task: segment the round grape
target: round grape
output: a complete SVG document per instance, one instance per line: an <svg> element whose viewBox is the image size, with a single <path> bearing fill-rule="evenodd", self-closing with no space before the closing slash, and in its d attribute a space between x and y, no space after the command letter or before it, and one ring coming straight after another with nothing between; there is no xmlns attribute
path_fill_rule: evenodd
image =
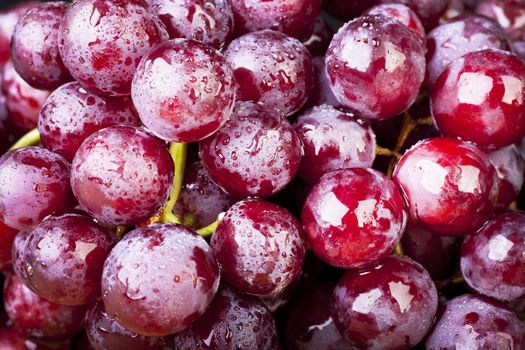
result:
<svg viewBox="0 0 525 350"><path fill-rule="evenodd" d="M139 223L156 214L166 202L173 186L173 161L163 142L142 129L130 126L113 126L99 131L90 136L82 145L73 159L71 178L72 189L82 208L95 218L102 223L112 225L129 225Z"/></svg>
<svg viewBox="0 0 525 350"><path fill-rule="evenodd" d="M345 24L334 37L326 54L326 68L333 93L342 105L369 119L386 119L391 118L405 111L416 99L425 74L425 64L424 49L419 38L406 26L399 22L381 15L361 17Z"/></svg>
<svg viewBox="0 0 525 350"><path fill-rule="evenodd" d="M336 286L332 298L332 314L338 328L348 341L355 345L360 349L380 349L384 350L395 349L399 350L409 349L419 343L428 332L434 320L438 304L438 295L434 284L429 274L418 264L406 257L390 256L385 259L378 265L367 270L346 272Z"/></svg>
<svg viewBox="0 0 525 350"><path fill-rule="evenodd" d="M525 39L525 24L523 21L523 17L525 14L525 3L520 0L479 0L475 10L477 14L479 14L495 20L503 27L512 40L521 40Z"/></svg>
<svg viewBox="0 0 525 350"><path fill-rule="evenodd" d="M456 60L442 73L431 91L431 103L432 115L438 128L443 135L474 142L485 149L496 149L520 141L525 135L525 102L523 98L525 94L525 63L515 54L499 50L489 49L469 53Z"/></svg>
<svg viewBox="0 0 525 350"><path fill-rule="evenodd" d="M257 199L250 199L239 202L231 207L220 221L216 231L212 237L211 244L214 253L222 268L221 273L223 278L233 286L247 293L259 295L279 294L299 276L304 259L305 247L300 224L290 212L274 204Z"/></svg>
<svg viewBox="0 0 525 350"><path fill-rule="evenodd" d="M30 336L37 338L46 338L61 339L72 336L82 328L85 311L84 306L66 306L53 303L42 298L26 287L21 279L15 275L11 275L5 281L3 298L6 311L14 326Z"/></svg>
<svg viewBox="0 0 525 350"><path fill-rule="evenodd" d="M525 325L519 320L517 316L500 304L486 298L466 294L455 298L449 301L440 319L426 342L426 349L433 350L452 350L464 348L471 349L518 349L525 348Z"/></svg>
<svg viewBox="0 0 525 350"><path fill-rule="evenodd" d="M42 143L45 147L63 156L68 160L72 160L79 147L86 138L97 131L115 125L125 125L140 126L140 120L130 98L126 97L102 97L88 92L78 84L74 82L62 86L53 92L45 102L40 113L38 128Z"/></svg>
<svg viewBox="0 0 525 350"><path fill-rule="evenodd" d="M27 147L8 152L0 158L0 219L10 227L20 230L29 230L39 224L42 219L53 213L62 213L73 207L73 199L69 182L70 174L70 165L64 158L48 150L38 147Z"/></svg>
<svg viewBox="0 0 525 350"><path fill-rule="evenodd" d="M405 5L398 3L393 3L391 4L387 3L372 7L363 13L366 15L370 16L377 15L381 15L392 18L407 26L421 41L422 43L426 43L426 35L424 27L419 18L415 12Z"/></svg>
<svg viewBox="0 0 525 350"><path fill-rule="evenodd" d="M172 224L160 224L137 229L127 234L112 250L104 266L102 281L102 294L107 313L126 328L141 335L156 336L163 336L182 331L203 314L210 304L219 286L219 268L209 246L204 239L183 226Z"/></svg>
<svg viewBox="0 0 525 350"><path fill-rule="evenodd" d="M283 189L294 177L300 165L302 150L301 141L290 123L285 119L259 105L247 102L239 102L236 106L233 116L217 133L199 143L200 156L212 179L229 194L236 198L244 198L250 196L268 197Z"/></svg>
<svg viewBox="0 0 525 350"><path fill-rule="evenodd" d="M342 112L329 105L321 105L301 114L294 122L294 128L302 142L304 152L298 174L303 180L311 184L315 183L322 175L332 170L357 167L362 168L372 167L375 157L375 135L370 126L350 113Z"/></svg>
<svg viewBox="0 0 525 350"><path fill-rule="evenodd" d="M497 175L486 154L470 143L448 138L433 138L419 142L405 153L399 162L393 174L394 181L401 187L409 206L409 214L412 221L419 224L433 232L445 235L464 235L477 229L487 220L493 211L497 195Z"/></svg>
<svg viewBox="0 0 525 350"><path fill-rule="evenodd" d="M466 237L462 247L461 258L461 270L466 281L474 290L486 295L502 301L511 301L525 297L525 265L522 260L525 255L525 212L518 211L498 215L490 220L478 231Z"/></svg>
<svg viewBox="0 0 525 350"><path fill-rule="evenodd" d="M403 198L401 193L393 181L375 170L354 168L335 171L327 173L317 182L308 195L302 211L301 221L305 229L310 246L318 257L332 266L349 269L368 267L378 262L390 254L400 239L406 225L407 215Z"/></svg>
<svg viewBox="0 0 525 350"><path fill-rule="evenodd" d="M27 277L32 289L40 296L49 301L65 305L82 305L94 300L99 296L103 264L112 247L114 239L108 230L98 225L89 218L76 214L68 214L61 216L52 216L47 218L32 231L27 240L25 247L25 264Z"/></svg>
<svg viewBox="0 0 525 350"><path fill-rule="evenodd" d="M234 18L230 0L146 0L164 24L169 34L170 38L183 38L192 39L217 48L221 47L224 42L233 34L234 22Z"/></svg>
<svg viewBox="0 0 525 350"><path fill-rule="evenodd" d="M48 90L52 90L67 82L73 80L63 63L59 53L58 44L59 27L65 12L70 4L60 1L42 3L26 13L18 22L14 30L11 40L11 58L15 69L26 82L37 89Z"/></svg>
<svg viewBox="0 0 525 350"><path fill-rule="evenodd" d="M301 42L282 33L269 30L264 30L241 36L230 43L224 53L226 59L233 69L238 86L238 98L242 101L250 101L258 103L269 109L273 110L284 116L290 116L304 105L313 88L313 66L310 54Z"/></svg>
<svg viewBox="0 0 525 350"><path fill-rule="evenodd" d="M510 145L490 153L488 155L491 162L495 168L498 176L498 192L496 208L500 210L503 210L509 206L517 197L520 192L524 182L525 166L524 161L517 146L515 145Z"/></svg>
<svg viewBox="0 0 525 350"><path fill-rule="evenodd" d="M274 1L232 0L232 6L235 17L235 32L237 36L250 32L266 29L270 29L281 32L299 39L304 39L311 33L314 23L320 12L321 4L321 0L282 0Z"/></svg>
<svg viewBox="0 0 525 350"><path fill-rule="evenodd" d="M59 49L64 64L68 69L73 77L85 88L98 94L114 96L130 95L132 77L140 61L150 48L159 43L169 38L164 26L145 1L141 0L77 0L67 9L60 27L59 38Z"/></svg>
<svg viewBox="0 0 525 350"><path fill-rule="evenodd" d="M165 341L163 337L157 337L143 336L130 331L126 329L121 325L106 312L102 301L98 301L91 306L87 312L85 321L86 323L85 327L88 338L95 350L118 350L122 349L131 350L156 350L165 349Z"/></svg>
<svg viewBox="0 0 525 350"><path fill-rule="evenodd" d="M166 42L154 48L146 55L137 69L132 86L132 98L142 121L153 133L164 140L180 142L191 142L198 141L213 134L228 120L232 113L236 99L235 88L235 80L232 72L221 53L212 48L199 42L185 39L175 39Z"/></svg>
<svg viewBox="0 0 525 350"><path fill-rule="evenodd" d="M205 349L209 350L232 349L243 349L276 350L280 349L274 320L272 315L260 300L254 297L240 293L226 286L220 289L205 314L192 324L190 328L173 336L173 347L178 350L188 350Z"/></svg>

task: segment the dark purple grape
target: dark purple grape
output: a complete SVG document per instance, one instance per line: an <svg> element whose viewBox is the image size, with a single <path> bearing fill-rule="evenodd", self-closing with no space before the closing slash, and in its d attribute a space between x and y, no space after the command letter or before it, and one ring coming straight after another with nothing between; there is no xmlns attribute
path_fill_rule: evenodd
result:
<svg viewBox="0 0 525 350"><path fill-rule="evenodd" d="M131 100L127 97L105 98L88 92L78 84L74 82L62 86L56 90L47 98L40 112L38 127L42 142L45 147L63 156L68 160L72 160L77 150L86 138L100 129L116 125L129 125L140 126L140 120Z"/></svg>
<svg viewBox="0 0 525 350"><path fill-rule="evenodd" d="M405 111L416 99L425 74L425 64L424 49L420 40L408 27L397 21L381 15L361 17L344 25L334 37L326 54L326 68L333 93L342 105L369 119L377 119L381 120L391 118Z"/></svg>
<svg viewBox="0 0 525 350"><path fill-rule="evenodd" d="M405 227L407 219L407 214L404 201L401 193L393 181L381 173L370 169L353 168L329 172L319 180L309 193L302 211L301 221L305 229L310 246L318 257L332 266L349 269L369 267L377 263L390 254L400 239Z"/></svg>
<svg viewBox="0 0 525 350"><path fill-rule="evenodd" d="M466 17L455 18L440 25L428 34L427 45L427 71L426 84L431 87L441 74L449 65L457 60L466 53L492 48L506 50L510 49L509 39L501 27L495 22L487 18L479 16L470 16Z"/></svg>
<svg viewBox="0 0 525 350"><path fill-rule="evenodd" d="M421 41L424 44L426 41L426 35L424 27L416 13L406 5L395 3L391 4L387 3L372 7L366 11L365 11L364 15L372 16L373 15L382 15L386 17L392 18L407 26Z"/></svg>
<svg viewBox="0 0 525 350"><path fill-rule="evenodd" d="M370 126L350 113L342 112L329 105L321 105L301 114L294 123L294 128L302 142L304 152L298 174L303 180L311 184L315 183L320 177L329 171L355 167L364 168L372 167L375 157L375 135Z"/></svg>
<svg viewBox="0 0 525 350"><path fill-rule="evenodd" d="M99 300L90 307L86 315L85 325L87 336L95 350L119 350L123 349L130 350L159 350L164 349L166 345L164 337L157 337L143 336L130 331L125 328L114 319L106 313L103 302Z"/></svg>
<svg viewBox="0 0 525 350"><path fill-rule="evenodd" d="M220 220L216 231L212 237L211 244L215 255L222 268L221 273L223 278L233 286L247 293L259 295L279 294L299 276L304 259L305 249L305 242L303 241L301 227L293 215L286 210L274 204L257 199L249 199L233 205Z"/></svg>
<svg viewBox="0 0 525 350"><path fill-rule="evenodd" d="M289 37L282 33L269 30L264 30L258 32L250 33L240 37L231 42L225 51L225 58L232 67L238 86L238 99L242 101L251 101L259 104L284 116L290 116L301 108L307 100L313 88L313 66L310 53L299 40Z"/></svg>
<svg viewBox="0 0 525 350"><path fill-rule="evenodd" d="M303 291L295 300L287 320L286 327L286 349L291 350L355 350L355 346L344 340L341 334L337 328L330 313L330 300L333 290L333 285L330 283L325 283L320 285L316 285L314 289Z"/></svg>
<svg viewBox="0 0 525 350"><path fill-rule="evenodd" d="M95 218L102 223L113 225L127 225L139 223L156 214L165 203L173 186L173 162L164 142L142 129L130 126L113 126L99 131L90 136L82 145L76 154L72 164L71 181L72 189L82 208Z"/></svg>
<svg viewBox="0 0 525 350"><path fill-rule="evenodd" d="M0 220L0 271L5 271L10 269L12 262L12 246L16 236L18 232L18 230L12 228L6 225Z"/></svg>
<svg viewBox="0 0 525 350"><path fill-rule="evenodd" d="M49 95L49 92L35 89L25 82L15 70L12 63L8 62L3 68L3 76L1 88L3 94L5 98L5 106L9 115L9 119L14 125L22 130L27 131L36 127L38 122L38 116L41 108L44 102Z"/></svg>
<svg viewBox="0 0 525 350"><path fill-rule="evenodd" d="M86 309L82 306L66 306L53 303L43 299L26 287L21 279L14 275L10 275L5 282L3 297L4 305L7 313L14 326L30 336L38 338L54 338L61 339L72 336L81 329Z"/></svg>
<svg viewBox="0 0 525 350"><path fill-rule="evenodd" d="M385 259L378 265L367 270L357 271L347 271L335 288L332 300L332 315L337 326L345 338L360 349L380 349L385 350L394 349L398 350L409 349L419 343L428 332L434 320L438 304L438 295L434 284L428 272L408 257L390 256Z"/></svg>
<svg viewBox="0 0 525 350"><path fill-rule="evenodd" d="M72 75L82 86L91 91L100 94L114 96L130 95L132 77L140 61L150 48L168 38L166 30L158 18L144 0L78 0L71 5L66 12L60 27L59 40L60 53L64 63Z"/></svg>
<svg viewBox="0 0 525 350"><path fill-rule="evenodd" d="M146 55L137 69L132 86L132 98L142 121L153 133L164 140L182 142L192 142L201 140L215 133L231 116L236 101L235 81L232 71L222 54L211 47L196 41L184 39L173 39L157 46Z"/></svg>
<svg viewBox="0 0 525 350"><path fill-rule="evenodd" d="M431 350L487 349L512 350L525 348L525 324L514 314L502 305L487 298L474 296L466 294L451 300L447 303L443 314L426 342L426 349Z"/></svg>
<svg viewBox="0 0 525 350"><path fill-rule="evenodd" d="M320 56L318 57L314 57L312 60L314 68L314 88L310 95L306 105L308 107L312 107L319 106L324 104L339 108L341 107L341 103L337 100L332 91L327 74L325 67L325 56Z"/></svg>
<svg viewBox="0 0 525 350"><path fill-rule="evenodd" d="M423 266L431 275L435 279L443 279L452 275L456 265L459 254L459 249L460 243L456 237L448 237L437 235L418 225L409 223L402 237L401 242L405 255L411 258Z"/></svg>
<svg viewBox="0 0 525 350"><path fill-rule="evenodd" d="M243 294L225 286L220 289L205 314L192 324L190 328L173 336L173 345L176 350L201 350L242 349L275 350L280 349L274 320L272 315L262 302L255 297Z"/></svg>
<svg viewBox="0 0 525 350"><path fill-rule="evenodd" d="M497 175L486 154L474 145L469 143L449 138L433 138L419 142L405 153L399 162L393 174L394 181L400 186L403 191L409 207L409 214L412 221L435 233L450 236L467 234L479 228L489 217L493 211L497 194Z"/></svg>
<svg viewBox="0 0 525 350"><path fill-rule="evenodd" d="M511 301L525 297L525 212L518 211L498 215L490 220L478 231L466 237L462 247L461 256L461 270L466 281L474 290L486 295L502 301Z"/></svg>
<svg viewBox="0 0 525 350"><path fill-rule="evenodd" d="M146 0L162 21L168 32L170 38L184 38L196 40L212 46L218 48L232 35L234 26L234 20L230 0Z"/></svg>
<svg viewBox="0 0 525 350"><path fill-rule="evenodd" d="M61 216L52 216L47 218L30 233L25 246L25 267L30 287L40 296L52 302L65 305L82 305L94 300L99 296L103 264L113 245L114 239L109 231L88 218L77 214L68 214Z"/></svg>
<svg viewBox="0 0 525 350"><path fill-rule="evenodd" d="M516 54L494 49L489 49L469 53L456 60L441 74L431 91L431 101L432 115L436 125L443 135L451 137L457 137L467 141L474 142L484 149L496 149L520 141L525 135L525 102L523 98L525 94L525 63Z"/></svg>
<svg viewBox="0 0 525 350"><path fill-rule="evenodd" d="M299 167L302 152L301 141L292 126L287 120L257 104L246 102L239 102L231 119L215 134L199 143L200 156L212 179L222 188L233 197L240 198L251 196L268 197L283 189L294 177Z"/></svg>
<svg viewBox="0 0 525 350"><path fill-rule="evenodd" d="M213 223L217 218L219 214L226 211L233 204L233 200L219 187L212 181L208 173L199 160L191 164L186 168L184 176L184 183L174 210L175 213L182 217L189 215L191 218L192 226L196 228L204 227Z"/></svg>
<svg viewBox="0 0 525 350"><path fill-rule="evenodd" d="M57 154L40 147L27 147L8 152L0 158L0 219L9 226L21 230L33 229L45 217L53 213L62 213L73 207L73 200L69 183L70 171L70 165L66 160Z"/></svg>
<svg viewBox="0 0 525 350"><path fill-rule="evenodd" d="M11 59L16 70L24 80L32 86L39 89L46 90L52 90L73 79L64 65L60 56L58 45L59 27L65 12L69 5L68 3L61 1L55 1L41 4L26 13L18 22L14 30L11 40Z"/></svg>
<svg viewBox="0 0 525 350"><path fill-rule="evenodd" d="M203 238L181 225L163 224L137 229L127 234L114 248L105 263L102 280L102 294L107 313L126 328L139 334L153 336L163 336L182 331L203 314L211 302L219 286L219 268L209 246Z"/></svg>
<svg viewBox="0 0 525 350"><path fill-rule="evenodd" d="M315 20L312 34L305 40L304 39L303 44L307 49L313 57L320 56L324 56L332 38L333 38L334 32L330 25L323 17L319 16Z"/></svg>
<svg viewBox="0 0 525 350"><path fill-rule="evenodd" d="M299 39L304 39L311 33L315 20L320 12L321 4L321 0L284 0L274 1L232 0L232 6L235 17L235 32L237 36L250 32L266 29L270 29L281 32Z"/></svg>
<svg viewBox="0 0 525 350"><path fill-rule="evenodd" d="M495 168L499 179L498 190L498 194L496 208L502 210L508 207L517 197L522 187L524 182L525 166L524 161L517 146L515 145L510 145L490 153L488 155L491 162Z"/></svg>

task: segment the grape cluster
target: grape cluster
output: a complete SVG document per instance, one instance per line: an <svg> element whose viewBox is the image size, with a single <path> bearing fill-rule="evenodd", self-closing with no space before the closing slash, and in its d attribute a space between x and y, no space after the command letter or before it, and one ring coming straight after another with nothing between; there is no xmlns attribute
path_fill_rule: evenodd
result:
<svg viewBox="0 0 525 350"><path fill-rule="evenodd" d="M25 1L0 9L0 279L0 350L282 350L525 350L525 179L525 0L77 0L73 1Z"/></svg>

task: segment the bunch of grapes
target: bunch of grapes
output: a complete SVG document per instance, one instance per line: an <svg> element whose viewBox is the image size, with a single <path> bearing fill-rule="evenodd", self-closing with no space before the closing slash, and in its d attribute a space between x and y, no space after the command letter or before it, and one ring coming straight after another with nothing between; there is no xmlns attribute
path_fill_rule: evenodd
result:
<svg viewBox="0 0 525 350"><path fill-rule="evenodd" d="M405 350L525 350L525 214L522 197L525 163L525 0L77 0L19 3L0 11L0 282L4 283L0 308L0 350L198 350Z"/></svg>

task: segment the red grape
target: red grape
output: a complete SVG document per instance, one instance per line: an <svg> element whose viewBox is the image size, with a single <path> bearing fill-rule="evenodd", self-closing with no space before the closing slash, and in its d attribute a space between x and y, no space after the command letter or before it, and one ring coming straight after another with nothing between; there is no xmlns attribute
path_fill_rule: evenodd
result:
<svg viewBox="0 0 525 350"><path fill-rule="evenodd" d="M393 177L395 182L402 188L409 206L409 215L413 222L418 223L430 231L445 235L464 235L479 228L489 217L494 209L497 193L497 177L495 169L490 163L487 155L473 145L462 141L448 138L434 138L422 141L418 143L405 153L396 167Z"/></svg>
<svg viewBox="0 0 525 350"><path fill-rule="evenodd" d="M29 350L26 344L26 339L24 335L17 330L11 327L0 327L0 350Z"/></svg>
<svg viewBox="0 0 525 350"><path fill-rule="evenodd" d="M348 341L354 344L360 349L380 349L384 350L395 349L399 350L409 349L419 343L428 332L433 322L438 304L438 297L436 289L430 275L418 264L406 257L391 256L384 259L378 266L362 271L347 271L335 288L332 300L332 314L338 328Z"/></svg>
<svg viewBox="0 0 525 350"><path fill-rule="evenodd" d="M9 226L21 230L28 230L33 228L45 217L53 213L63 213L72 207L73 200L69 183L70 171L70 165L66 160L57 154L39 147L27 147L8 152L0 158L0 219Z"/></svg>
<svg viewBox="0 0 525 350"><path fill-rule="evenodd" d="M174 39L157 46L146 55L137 69L132 86L132 98L142 121L154 134L161 138L169 141L186 142L194 142L209 136L217 131L229 118L233 111L235 100L235 81L232 71L221 54L213 48L199 42L185 39Z"/></svg>
<svg viewBox="0 0 525 350"><path fill-rule="evenodd" d="M26 13L18 22L14 30L11 40L11 58L15 69L25 81L35 88L45 90L52 90L73 79L72 78L63 63L58 48L58 41L59 27L65 12L69 5L68 3L61 1L56 1L41 4Z"/></svg>
<svg viewBox="0 0 525 350"><path fill-rule="evenodd" d="M427 47L427 71L426 84L430 86L434 85L438 78L445 69L464 55L468 53L491 48L506 50L510 49L509 39L501 27L495 22L487 18L479 16L469 16L467 17L455 18L444 23L436 28L428 34Z"/></svg>
<svg viewBox="0 0 525 350"><path fill-rule="evenodd" d="M37 90L26 83L15 70L11 62L9 62L3 67L4 73L1 89L5 98L5 105L9 115L9 119L19 128L23 130L29 130L35 128L38 122L38 116L41 108L45 100L49 95L48 91Z"/></svg>
<svg viewBox="0 0 525 350"><path fill-rule="evenodd" d="M191 164L186 168L184 176L184 183L174 211L182 217L185 215L192 215L194 221L193 225L198 228L207 226L213 223L217 218L219 214L226 211L233 203L232 199L219 187L212 181L208 173L200 161Z"/></svg>
<svg viewBox="0 0 525 350"><path fill-rule="evenodd" d="M212 179L222 188L233 197L240 198L251 196L268 197L283 189L294 177L299 167L302 151L301 142L295 131L288 121L259 105L247 102L239 102L236 106L233 116L217 133L199 143L200 155L203 163Z"/></svg>
<svg viewBox="0 0 525 350"><path fill-rule="evenodd" d="M486 149L496 149L520 141L525 135L525 63L515 54L499 50L490 49L468 53L454 62L442 73L431 91L431 102L432 112L436 125L442 134L446 136L457 137L467 141L471 141Z"/></svg>
<svg viewBox="0 0 525 350"><path fill-rule="evenodd" d="M32 231L27 240L25 248L26 253L24 258L29 285L40 296L49 301L65 305L80 305L85 304L96 299L100 293L100 281L104 262L112 247L114 239L108 230L98 225L89 218L76 214L68 214L61 216L52 216L47 218Z"/></svg>
<svg viewBox="0 0 525 350"><path fill-rule="evenodd" d="M165 341L163 337L152 337L139 335L126 329L105 312L103 301L98 301L91 306L86 315L86 332L89 340L95 350L119 350L123 349L130 350L157 350L164 349Z"/></svg>
<svg viewBox="0 0 525 350"><path fill-rule="evenodd" d="M173 336L173 345L176 350L194 350L205 349L209 350L234 349L280 350L274 320L270 312L261 301L254 297L242 294L228 287L222 287L218 292L208 310L188 329Z"/></svg>
<svg viewBox="0 0 525 350"><path fill-rule="evenodd" d="M216 231L212 237L211 244L215 255L222 268L221 273L224 279L233 286L245 292L258 295L279 294L298 277L304 260L305 244L302 238L302 228L293 215L286 210L274 204L257 199L249 199L238 203L231 207L220 221Z"/></svg>
<svg viewBox="0 0 525 350"><path fill-rule="evenodd" d="M508 350L525 348L525 326L516 315L499 304L487 298L479 297L466 294L451 300L447 303L444 312L426 343L426 349L435 350L478 349L489 349Z"/></svg>
<svg viewBox="0 0 525 350"><path fill-rule="evenodd" d="M131 100L126 97L102 97L88 92L78 84L74 82L62 86L53 92L43 105L38 122L38 127L42 142L45 147L63 156L68 160L72 160L79 147L86 138L100 129L116 125L129 125L140 126L140 121Z"/></svg>
<svg viewBox="0 0 525 350"><path fill-rule="evenodd" d="M232 0L232 6L235 17L235 31L237 36L250 32L266 29L270 29L281 32L299 39L305 39L311 32L315 20L320 12L321 0L266 0L262 1L252 0Z"/></svg>
<svg viewBox="0 0 525 350"><path fill-rule="evenodd" d="M15 27L19 19L30 9L36 6L39 3L35 1L26 1L28 2L17 3L16 5L0 11L0 67L7 63L10 59L10 47L11 37Z"/></svg>
<svg viewBox="0 0 525 350"><path fill-rule="evenodd" d="M167 29L170 38L184 38L196 40L212 46L218 48L232 35L234 26L234 21L232 8L229 0L146 0L162 21Z"/></svg>
<svg viewBox="0 0 525 350"><path fill-rule="evenodd" d="M498 184L498 194L496 208L503 210L516 199L522 187L524 182L525 165L519 150L516 145L511 145L492 152L488 154L490 160L496 169L499 181Z"/></svg>
<svg viewBox="0 0 525 350"><path fill-rule="evenodd" d="M81 329L86 309L82 306L66 306L53 303L43 299L26 287L21 279L14 275L10 275L5 282L3 299L6 311L10 319L16 328L23 330L28 335L38 338L56 338L61 339L72 336Z"/></svg>
<svg viewBox="0 0 525 350"><path fill-rule="evenodd" d="M334 37L326 54L326 68L333 93L342 105L356 112L364 117L372 119L386 119L391 118L405 111L416 99L425 74L425 64L424 49L419 38L406 26L395 20L380 16L364 16L345 24Z"/></svg>
<svg viewBox="0 0 525 350"><path fill-rule="evenodd" d="M163 224L137 229L129 233L115 246L105 263L102 280L102 294L107 313L126 328L141 335L162 336L182 331L203 314L211 302L219 286L219 268L209 246L204 239L183 226L171 224Z"/></svg>
<svg viewBox="0 0 525 350"><path fill-rule="evenodd" d="M521 0L480 0L476 8L476 13L496 20L505 30L512 40L521 40L525 39L525 23L523 20L523 16L525 16L525 3Z"/></svg>
<svg viewBox="0 0 525 350"><path fill-rule="evenodd" d="M501 214L488 221L480 230L466 237L462 247L461 258L461 269L466 281L472 288L481 293L502 301L511 301L525 297L525 265L523 261L525 254L525 212L520 211Z"/></svg>
<svg viewBox="0 0 525 350"><path fill-rule="evenodd" d="M127 225L139 223L156 214L165 203L173 186L173 161L164 143L143 129L130 126L113 126L99 131L90 136L82 145L73 159L71 178L72 189L82 208L102 223L113 225Z"/></svg>
<svg viewBox="0 0 525 350"><path fill-rule="evenodd" d="M27 274L26 270L26 255L28 252L26 248L27 241L31 231L20 231L15 237L12 246L11 254L12 258L12 266L14 274L22 280L26 286L31 287L29 283Z"/></svg>
<svg viewBox="0 0 525 350"><path fill-rule="evenodd" d="M370 126L350 113L344 113L328 105L320 105L300 115L294 123L294 127L303 145L304 153L298 174L303 180L311 184L315 183L322 175L329 171L355 167L364 168L372 167L375 157L375 135Z"/></svg>
<svg viewBox="0 0 525 350"><path fill-rule="evenodd" d="M269 30L265 30L247 34L233 40L224 52L226 59L233 69L238 86L238 98L242 101L250 101L258 103L269 109L273 110L284 116L290 116L304 105L313 87L313 66L310 54L301 42L282 33Z"/></svg>
<svg viewBox="0 0 525 350"><path fill-rule="evenodd" d="M140 61L150 48L168 38L167 32L158 18L152 11L144 0L76 0L66 12L60 27L59 40L60 53L64 63L74 78L85 88L98 94L114 96L129 95L133 76Z"/></svg>
<svg viewBox="0 0 525 350"><path fill-rule="evenodd" d="M416 36L420 39L422 43L426 43L426 35L424 27L419 18L415 12L405 5L396 3L391 4L387 3L385 4L379 5L372 7L365 12L364 15L372 16L373 15L383 15L394 19L400 22L405 25L416 34Z"/></svg>
<svg viewBox="0 0 525 350"><path fill-rule="evenodd" d="M355 168L330 172L324 175L310 191L302 212L302 223L305 228L310 246L317 256L330 265L347 269L368 267L378 262L390 254L400 239L406 225L407 215L402 195L393 181L375 170Z"/></svg>

